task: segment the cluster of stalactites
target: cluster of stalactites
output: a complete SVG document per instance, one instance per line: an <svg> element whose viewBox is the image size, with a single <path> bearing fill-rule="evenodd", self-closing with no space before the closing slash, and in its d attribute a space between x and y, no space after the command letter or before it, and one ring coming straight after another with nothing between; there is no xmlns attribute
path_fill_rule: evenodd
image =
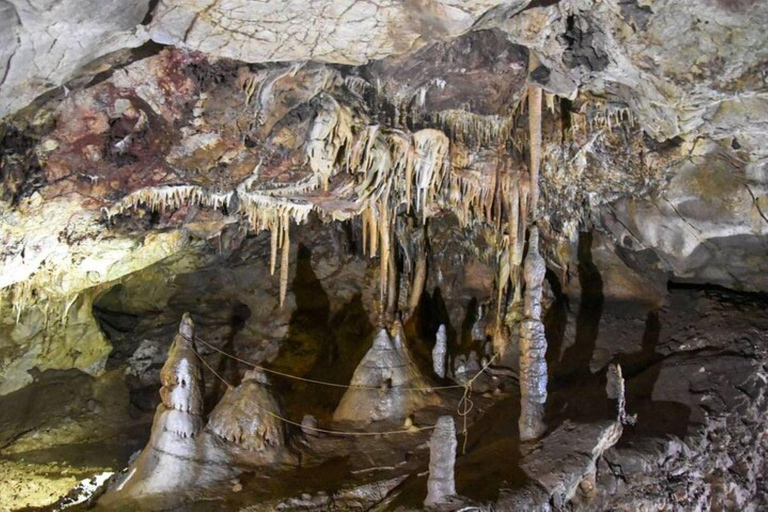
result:
<svg viewBox="0 0 768 512"><path fill-rule="evenodd" d="M277 252L281 252L280 290L279 301L282 306L286 295L289 267L288 263L290 251L289 230L291 221L300 224L306 221L313 208L310 203L292 199L289 196L306 192L316 188L312 183L300 183L292 186L265 190L255 189L254 184L258 176L258 168L234 190L227 192L212 192L193 185L148 187L129 194L106 211L107 219L144 204L152 211L166 212L186 206L205 206L214 209L222 209L226 207L229 213L239 212L247 221L253 230L257 232L267 229L271 234L271 273L275 272Z"/></svg>
<svg viewBox="0 0 768 512"><path fill-rule="evenodd" d="M353 139L352 128L352 112L345 106L341 106L331 95L323 95L321 103L309 133L306 148L309 165L316 176L318 184L322 186L324 190L328 190L329 179L339 170L338 162L343 150L349 147Z"/></svg>
<svg viewBox="0 0 768 512"><path fill-rule="evenodd" d="M438 127L454 140L474 148L482 146L489 147L494 147L504 143L512 134L515 121L515 116L480 115L460 110L444 110L428 114L426 121L430 124Z"/></svg>
<svg viewBox="0 0 768 512"><path fill-rule="evenodd" d="M204 206L216 209L220 209L231 206L234 191L224 192L218 192L208 191L199 186L191 185L166 185L168 186L149 187L138 190L126 196L111 207L104 210L109 221L114 216L136 208L141 205L146 205L151 211L165 212L178 209L184 206Z"/></svg>
<svg viewBox="0 0 768 512"><path fill-rule="evenodd" d="M194 345L194 325L188 313L185 313L180 326L179 332L170 347L168 357L160 373L162 387L160 393L164 415L163 428L183 438L195 436L201 429L203 424L203 418L202 373Z"/></svg>

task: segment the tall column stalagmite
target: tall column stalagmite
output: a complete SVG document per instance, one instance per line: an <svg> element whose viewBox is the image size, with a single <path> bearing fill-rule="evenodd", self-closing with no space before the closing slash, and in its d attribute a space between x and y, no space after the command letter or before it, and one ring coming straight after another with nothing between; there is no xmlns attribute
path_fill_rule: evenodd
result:
<svg viewBox="0 0 768 512"><path fill-rule="evenodd" d="M545 262L539 252L539 236L537 227L533 226L530 231L528 252L524 264L524 278L526 287L524 301L524 318L521 324L520 339L520 371L521 413L519 421L520 436L523 441L539 438L545 429L544 416L544 408L547 396L547 367L545 358L547 346L547 342L541 317L542 286L546 271Z"/></svg>
<svg viewBox="0 0 768 512"><path fill-rule="evenodd" d="M523 320L520 326L520 369L521 413L519 421L520 436L523 441L539 438L545 430L544 411L547 395L547 373L546 356L547 342L541 316L542 286L546 271L546 264L539 251L539 233L534 221L538 218L539 172L541 153L541 126L542 90L537 86L530 83L528 93L529 110L530 188L530 201L531 223L528 242L528 252L524 261L523 274L525 285ZM529 60L529 73L534 71L538 65L538 59L531 53Z"/></svg>

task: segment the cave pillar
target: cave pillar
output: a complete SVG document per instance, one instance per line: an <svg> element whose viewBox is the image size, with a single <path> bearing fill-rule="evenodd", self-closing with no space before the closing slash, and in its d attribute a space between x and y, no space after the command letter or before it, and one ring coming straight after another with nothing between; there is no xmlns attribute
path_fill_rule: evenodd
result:
<svg viewBox="0 0 768 512"><path fill-rule="evenodd" d="M539 252L539 236L537 227L533 226L530 231L528 252L524 264L524 278L526 287L524 301L524 315L520 330L520 375L521 409L519 422L520 438L524 441L539 438L545 430L544 411L547 395L547 367L545 358L547 346L544 328L541 318L542 286L546 271L545 262Z"/></svg>

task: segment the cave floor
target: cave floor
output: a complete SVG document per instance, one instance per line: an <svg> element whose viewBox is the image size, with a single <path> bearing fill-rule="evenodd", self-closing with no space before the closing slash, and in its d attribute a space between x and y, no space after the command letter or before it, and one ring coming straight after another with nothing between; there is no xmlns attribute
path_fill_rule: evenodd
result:
<svg viewBox="0 0 768 512"><path fill-rule="evenodd" d="M602 303L598 330L588 331L588 337L563 348L556 336L550 343L550 378L547 421L550 432L565 421L590 422L612 417L612 403L605 398L605 370L589 370L597 359L623 363L626 369L628 412L637 415L637 426L628 426L614 450L628 450L653 440L675 437L686 441L710 417L737 406L748 391L733 391L755 366L766 364L768 312L763 298L718 291L674 289L666 305L655 311L644 305ZM246 468L237 478L208 489L188 489L172 499L125 504L125 510L373 510L418 509L426 494L429 431L389 436L362 437L304 436L294 429L290 446L299 454L300 467ZM6 425L10 415L25 418L25 431L5 441L0 454L0 473L6 484L0 505L10 510L35 510L63 493L81 479L105 471L120 471L130 456L147 441L150 415L140 412L131 417L119 371L113 370L100 379L59 374L40 376L26 398L24 411L9 407L20 397L4 397L0 403ZM469 434L463 455L462 419L455 412L462 390L443 390L448 408L428 408L414 415L415 425L432 425L440 414L452 414L456 418L459 444L456 472L457 493L477 503L497 501L500 491L520 488L530 480L519 466L521 447L518 438L519 397L514 377L502 376L495 384L504 391L472 394L475 407L469 417ZM587 343L593 356L569 359L578 343ZM402 424L376 424L376 429L402 429ZM560 328L566 340L574 326ZM54 403L69 402L71 407L63 410ZM25 499L30 507L18 508L20 499ZM568 314L572 322L578 323L579 315ZM300 401L313 401L312 396L302 396ZM82 392L83 385L91 386L90 392ZM344 428L330 423L321 424L333 428Z"/></svg>

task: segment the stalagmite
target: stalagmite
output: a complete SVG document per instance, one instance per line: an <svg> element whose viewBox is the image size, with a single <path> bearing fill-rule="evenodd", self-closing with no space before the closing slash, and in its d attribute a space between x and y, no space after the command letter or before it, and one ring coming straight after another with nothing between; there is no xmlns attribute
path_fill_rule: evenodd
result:
<svg viewBox="0 0 768 512"><path fill-rule="evenodd" d="M446 368L447 342L447 337L445 325L440 325L440 326L437 332L435 345L432 351L432 359L434 372L441 378L445 378Z"/></svg>
<svg viewBox="0 0 768 512"><path fill-rule="evenodd" d="M203 387L201 363L197 356L194 341L194 326L189 314L185 312L178 333L170 347L168 357L161 371L161 402L157 408L149 442L130 470L128 478L121 487L128 495L137 496L169 492L195 485L200 482L214 480L232 472L216 463L217 456L209 451L203 429Z"/></svg>
<svg viewBox="0 0 768 512"><path fill-rule="evenodd" d="M381 329L375 338L372 346L358 365L351 380L350 387L345 393L335 411L333 417L337 421L351 421L368 423L372 421L403 419L413 412L431 405L440 405L443 399L431 389L428 380L423 376L408 349L400 327L396 325L393 329L394 340L385 329Z"/></svg>
<svg viewBox="0 0 768 512"><path fill-rule="evenodd" d="M636 415L628 415L626 411L626 394L625 381L622 374L621 364L611 364L608 368L607 375L606 392L609 399L617 401L617 418L620 423L627 425L634 425L636 422Z"/></svg>
<svg viewBox="0 0 768 512"><path fill-rule="evenodd" d="M429 475L427 485L428 493L424 505L428 507L435 506L446 502L449 497L456 495L455 482L455 466L457 443L454 420L451 416L441 416L438 420L430 440L430 456Z"/></svg>
<svg viewBox="0 0 768 512"><path fill-rule="evenodd" d="M257 452L266 460L278 457L286 441L285 425L276 417L282 415L282 411L265 373L260 370L251 370L246 373L241 384L235 388L228 389L211 414L207 428L222 439L248 451Z"/></svg>
<svg viewBox="0 0 768 512"><path fill-rule="evenodd" d="M162 403L160 407L164 407L163 414L167 415L164 424L164 429L175 433L181 437L192 437L198 433L202 427L203 402L202 395L202 372L199 361L195 354L194 341L194 325L189 314L185 313L180 324L179 333L175 338L169 350L169 354L160 374L162 386L160 393Z"/></svg>
<svg viewBox="0 0 768 512"><path fill-rule="evenodd" d="M547 396L547 369L545 356L547 347L547 342L541 317L542 286L546 271L545 263L539 252L539 239L538 228L534 224L530 231L528 252L524 264L524 276L526 288L524 302L524 316L520 330L520 374L521 412L519 423L521 440L529 440L539 438L545 430L544 417L544 408Z"/></svg>

